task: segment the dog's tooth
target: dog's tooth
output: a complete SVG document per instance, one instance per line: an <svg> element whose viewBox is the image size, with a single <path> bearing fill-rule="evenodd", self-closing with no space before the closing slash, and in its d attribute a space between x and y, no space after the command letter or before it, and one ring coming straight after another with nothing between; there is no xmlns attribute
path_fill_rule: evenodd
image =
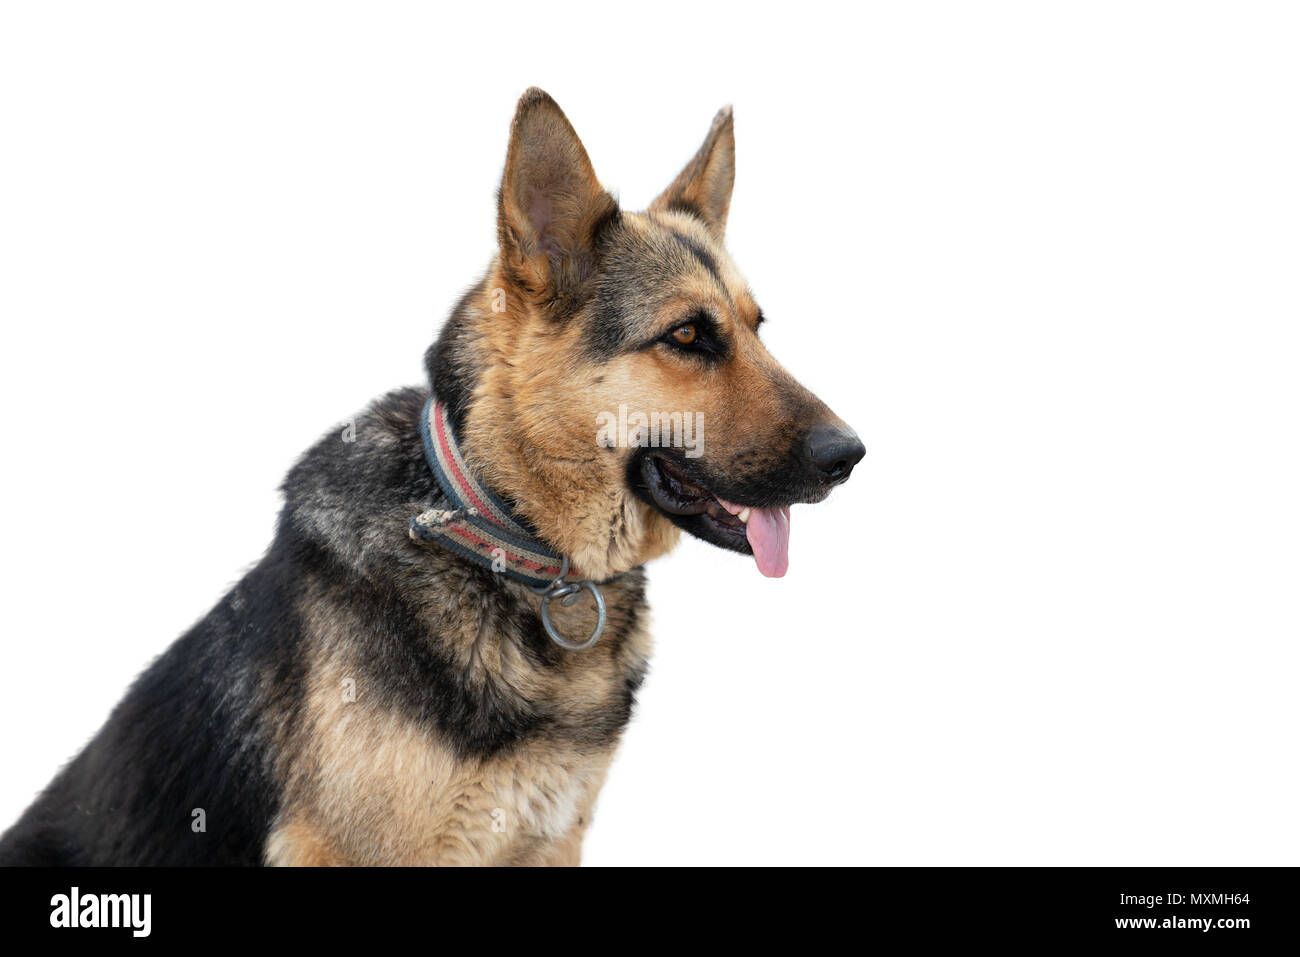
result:
<svg viewBox="0 0 1300 957"><path fill-rule="evenodd" d="M751 507L746 507L739 512L737 516L742 523L748 522L751 514Z"/></svg>

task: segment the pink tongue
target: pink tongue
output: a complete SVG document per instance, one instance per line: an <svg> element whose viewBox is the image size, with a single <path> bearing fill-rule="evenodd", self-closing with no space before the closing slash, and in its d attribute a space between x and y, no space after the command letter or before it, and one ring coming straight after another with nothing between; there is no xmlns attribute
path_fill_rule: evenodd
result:
<svg viewBox="0 0 1300 957"><path fill-rule="evenodd" d="M752 508L746 527L747 539L753 552L758 569L763 576L776 578L783 577L788 569L788 554L790 515L788 506L768 509ZM735 515L743 511L743 507L718 498L719 503L731 514Z"/></svg>
<svg viewBox="0 0 1300 957"><path fill-rule="evenodd" d="M784 576L788 568L788 550L790 527L789 507L766 509L752 509L746 528L748 541L753 551L758 570L766 577L778 578Z"/></svg>

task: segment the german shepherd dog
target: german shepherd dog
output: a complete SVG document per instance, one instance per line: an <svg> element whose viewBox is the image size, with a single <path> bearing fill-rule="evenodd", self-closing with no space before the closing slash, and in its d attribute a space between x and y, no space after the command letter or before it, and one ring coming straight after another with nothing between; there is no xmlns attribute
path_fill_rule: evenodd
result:
<svg viewBox="0 0 1300 957"><path fill-rule="evenodd" d="M719 112L699 152L644 213L625 212L600 185L576 132L551 96L532 88L517 103L498 200L498 249L483 278L462 297L425 359L430 387L395 390L308 450L287 476L276 538L258 565L140 676L95 737L55 778L0 841L3 864L114 865L577 864L598 792L628 719L650 655L643 564L669 551L683 530L721 548L753 556L762 575L785 574L790 505L822 501L865 454L856 435L773 359L758 337L763 315L722 244L735 172L731 109ZM647 441L640 412L681 411L704 426L703 442ZM625 406L637 428L617 441L598 440L599 422Z"/></svg>

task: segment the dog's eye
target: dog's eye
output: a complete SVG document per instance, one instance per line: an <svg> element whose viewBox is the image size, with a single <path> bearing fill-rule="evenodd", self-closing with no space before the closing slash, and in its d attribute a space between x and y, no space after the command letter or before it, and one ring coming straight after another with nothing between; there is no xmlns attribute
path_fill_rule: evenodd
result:
<svg viewBox="0 0 1300 957"><path fill-rule="evenodd" d="M715 319L702 309L683 317L687 320L664 332L655 342L662 343L681 353L706 361L718 361L726 356L726 344L720 333Z"/></svg>

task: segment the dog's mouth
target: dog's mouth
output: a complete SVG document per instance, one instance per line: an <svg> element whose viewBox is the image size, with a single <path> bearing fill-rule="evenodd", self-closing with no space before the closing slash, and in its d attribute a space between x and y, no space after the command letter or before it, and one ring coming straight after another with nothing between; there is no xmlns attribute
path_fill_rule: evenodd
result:
<svg viewBox="0 0 1300 957"><path fill-rule="evenodd" d="M789 505L763 508L732 503L711 492L700 479L688 473L681 465L660 455L650 454L641 457L639 471L642 482L638 483L648 501L681 528L710 543L754 556L759 572L767 577L782 577L787 571L790 522Z"/></svg>

